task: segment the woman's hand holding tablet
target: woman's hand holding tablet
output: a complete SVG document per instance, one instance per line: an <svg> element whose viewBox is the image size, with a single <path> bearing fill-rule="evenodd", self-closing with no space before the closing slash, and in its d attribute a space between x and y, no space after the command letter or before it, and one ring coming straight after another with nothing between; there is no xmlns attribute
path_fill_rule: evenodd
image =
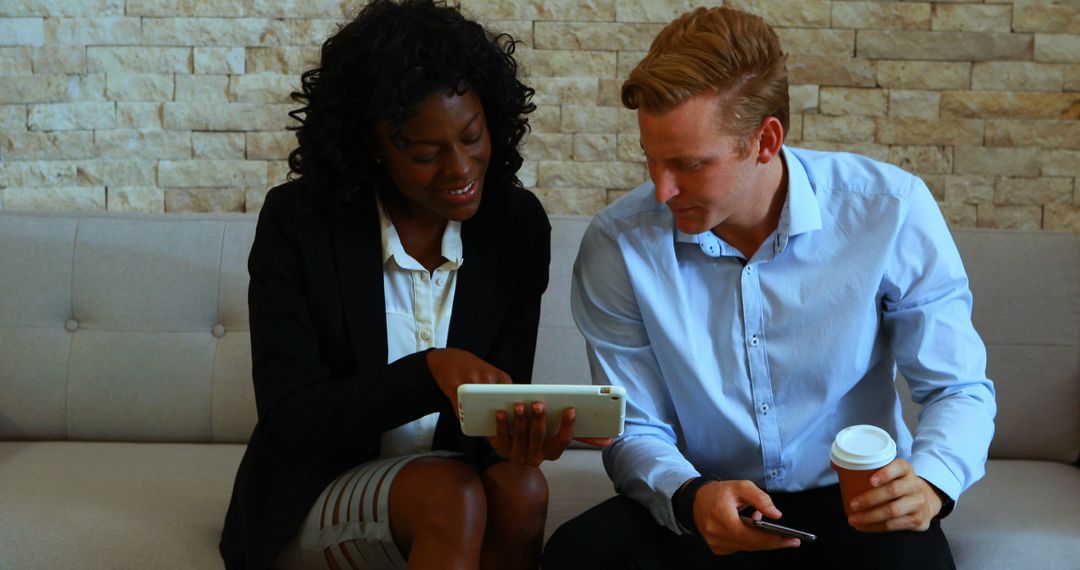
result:
<svg viewBox="0 0 1080 570"><path fill-rule="evenodd" d="M610 444L612 437L622 434L625 411L625 390L620 387L603 386L516 384L461 384L457 392L458 411L464 435L490 437L493 446L500 454L517 462L538 465L540 461L557 459L573 438L592 445L604 446ZM529 445L527 450L521 442L530 440L543 441L543 445Z"/></svg>
<svg viewBox="0 0 1080 570"><path fill-rule="evenodd" d="M467 351L453 348L431 350L426 358L435 382L458 411L463 433L468 436L486 436L497 453L517 464L537 466L543 461L557 459L573 439L595 446L609 446L612 436L621 435L625 410L625 391L621 388L606 386L542 385L514 384L508 374Z"/></svg>

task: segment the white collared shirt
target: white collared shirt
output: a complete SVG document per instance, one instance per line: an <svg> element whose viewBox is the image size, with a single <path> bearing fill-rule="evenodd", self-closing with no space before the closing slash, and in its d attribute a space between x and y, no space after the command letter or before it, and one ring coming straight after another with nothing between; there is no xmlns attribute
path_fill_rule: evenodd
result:
<svg viewBox="0 0 1080 570"><path fill-rule="evenodd" d="M442 237L441 254L447 261L430 273L404 249L398 233L381 202L377 198L382 240L384 289L389 363L411 354L430 348L445 348L447 340L456 285L457 270L462 266L461 222L448 221ZM439 413L433 413L385 432L382 437L382 458L430 450Z"/></svg>

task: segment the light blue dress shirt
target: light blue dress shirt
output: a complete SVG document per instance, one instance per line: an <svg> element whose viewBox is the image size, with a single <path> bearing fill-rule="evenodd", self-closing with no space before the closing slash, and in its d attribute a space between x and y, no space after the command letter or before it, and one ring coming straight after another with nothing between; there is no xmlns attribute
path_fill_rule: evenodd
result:
<svg viewBox="0 0 1080 570"><path fill-rule="evenodd" d="M730 480L749 479L768 492L794 492L837 483L828 455L835 433L853 424L873 424L886 430L896 439L899 455L912 463L917 474L954 499L983 475L996 409L993 384L985 375L986 351L971 322L972 298L961 259L941 214L924 182L901 169L856 155L783 148L789 188L778 227L750 260L714 234L687 235L677 230L670 209L654 200L654 184L644 184L597 215L585 233L574 269L571 310L587 342L594 383L620 385L629 391L625 434L604 452L604 464L618 491L646 506L659 523L680 534L669 499L685 481L706 472ZM898 367L909 382L913 399L922 406L914 438L904 424L894 380Z"/></svg>

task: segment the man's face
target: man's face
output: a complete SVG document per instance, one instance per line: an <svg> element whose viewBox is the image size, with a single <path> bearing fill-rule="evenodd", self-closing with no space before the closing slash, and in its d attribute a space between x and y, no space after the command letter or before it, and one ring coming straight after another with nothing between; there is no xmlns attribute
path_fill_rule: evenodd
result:
<svg viewBox="0 0 1080 570"><path fill-rule="evenodd" d="M736 136L722 134L726 131L720 123L719 105L723 99L713 94L701 94L662 114L654 114L638 109L641 146L645 154L650 176L656 187L656 200L667 205L674 215L676 226L685 233L698 234L725 224L741 224L755 201L755 183L757 178L756 141L751 141L748 155L744 157L739 153Z"/></svg>
<svg viewBox="0 0 1080 570"><path fill-rule="evenodd" d="M484 178L491 156L491 145L481 101L473 89L469 89L460 95L450 90L442 90L431 94L419 103L413 116L408 119L400 136L391 141L388 122L377 122L376 129L380 152L391 181L411 204L413 215L434 221L447 220L468 220L478 209L483 189Z"/></svg>

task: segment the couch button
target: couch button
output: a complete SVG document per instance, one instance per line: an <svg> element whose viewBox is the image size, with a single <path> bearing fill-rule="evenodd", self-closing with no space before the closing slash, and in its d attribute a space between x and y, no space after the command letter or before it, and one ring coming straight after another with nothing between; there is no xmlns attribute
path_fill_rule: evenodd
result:
<svg viewBox="0 0 1080 570"><path fill-rule="evenodd" d="M226 333L226 328L220 324L216 324L212 329L212 335L217 338L222 338Z"/></svg>
<svg viewBox="0 0 1080 570"><path fill-rule="evenodd" d="M65 329L69 332L73 332L77 331L79 327L79 322L73 318L68 320L65 324Z"/></svg>

